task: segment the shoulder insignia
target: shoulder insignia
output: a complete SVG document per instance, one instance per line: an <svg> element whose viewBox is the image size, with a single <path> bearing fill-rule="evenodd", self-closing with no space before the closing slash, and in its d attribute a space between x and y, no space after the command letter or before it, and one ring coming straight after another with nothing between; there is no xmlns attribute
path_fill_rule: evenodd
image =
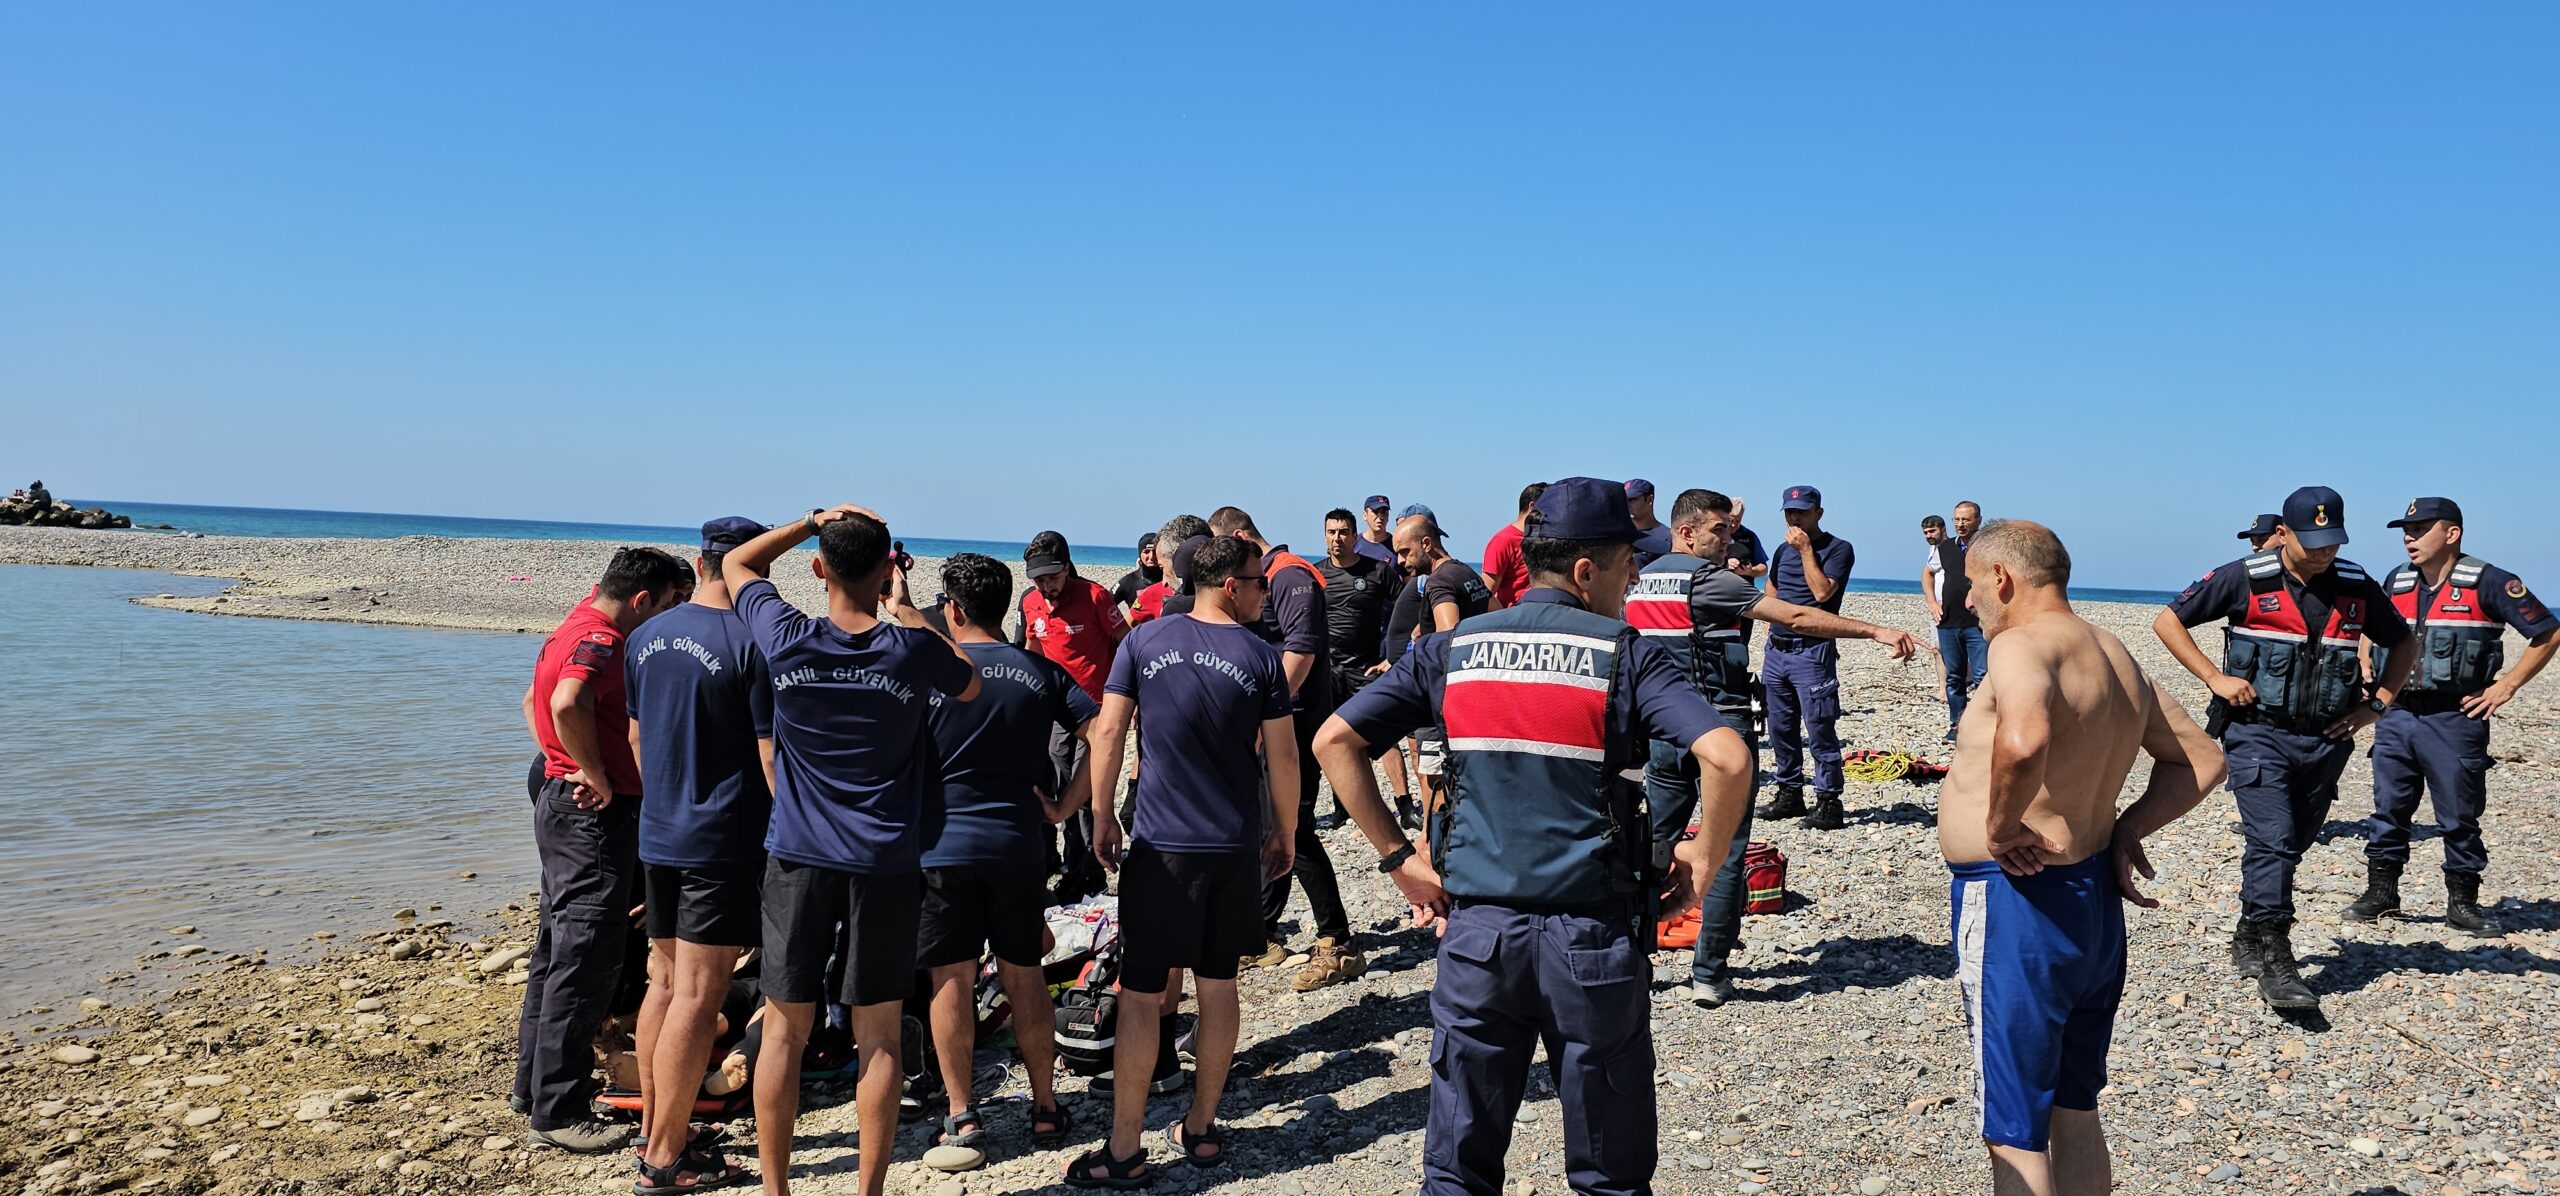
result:
<svg viewBox="0 0 2560 1196"><path fill-rule="evenodd" d="M2504 592L2510 599L2524 599L2529 592L2527 587L2520 578L2510 577L2504 587Z"/></svg>

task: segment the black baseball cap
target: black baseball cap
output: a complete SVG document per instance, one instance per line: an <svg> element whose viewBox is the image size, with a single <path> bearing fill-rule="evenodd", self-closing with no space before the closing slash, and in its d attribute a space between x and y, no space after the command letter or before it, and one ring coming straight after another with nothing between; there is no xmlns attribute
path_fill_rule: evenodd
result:
<svg viewBox="0 0 2560 1196"><path fill-rule="evenodd" d="M1026 572L1029 577L1035 579L1063 572L1067 569L1066 557L1051 553L1027 553L1025 559Z"/></svg>
<svg viewBox="0 0 2560 1196"><path fill-rule="evenodd" d="M701 551L706 554L731 552L771 529L747 517L731 516L713 519L701 525Z"/></svg>
<svg viewBox="0 0 2560 1196"><path fill-rule="evenodd" d="M1368 496L1363 502L1363 511L1383 511L1389 509L1391 505L1389 498L1383 494L1375 494Z"/></svg>
<svg viewBox="0 0 2560 1196"><path fill-rule="evenodd" d="M1157 540L1160 533L1153 531L1142 534L1139 538L1137 544L1138 549L1143 550L1153 546Z"/></svg>
<svg viewBox="0 0 2560 1196"><path fill-rule="evenodd" d="M2457 502L2445 497L2419 497L2408 504L2402 518L2391 521L2387 526L2393 528L2412 527L2439 520L2459 526L2463 524L2463 514Z"/></svg>
<svg viewBox="0 0 2560 1196"><path fill-rule="evenodd" d="M1783 510L1809 510L1822 508L1823 498L1818 488L1807 485L1790 486L1783 494L1782 506Z"/></svg>
<svg viewBox="0 0 2560 1196"><path fill-rule="evenodd" d="M2323 486L2305 486L2294 491L2283 503L2281 523L2306 550L2345 545L2349 541L2343 499L2335 489Z"/></svg>
<svg viewBox="0 0 2560 1196"><path fill-rule="evenodd" d="M1626 487L1620 483L1585 477L1569 477L1550 484L1531 508L1538 518L1532 534L1542 538L1632 543L1644 535L1631 520Z"/></svg>
<svg viewBox="0 0 2560 1196"><path fill-rule="evenodd" d="M2245 539L2258 538L2271 535L2280 525L2280 519L2276 514L2263 513L2256 516L2251 527L2238 533L2236 538Z"/></svg>

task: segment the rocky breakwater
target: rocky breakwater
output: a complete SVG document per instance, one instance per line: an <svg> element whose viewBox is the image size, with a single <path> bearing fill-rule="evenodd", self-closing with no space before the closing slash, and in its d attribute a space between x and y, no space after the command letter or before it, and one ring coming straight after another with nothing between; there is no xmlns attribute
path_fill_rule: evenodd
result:
<svg viewBox="0 0 2560 1196"><path fill-rule="evenodd" d="M130 518L95 507L80 508L63 501L20 496L0 500L0 525L21 526L60 527L91 530L124 529L132 526Z"/></svg>

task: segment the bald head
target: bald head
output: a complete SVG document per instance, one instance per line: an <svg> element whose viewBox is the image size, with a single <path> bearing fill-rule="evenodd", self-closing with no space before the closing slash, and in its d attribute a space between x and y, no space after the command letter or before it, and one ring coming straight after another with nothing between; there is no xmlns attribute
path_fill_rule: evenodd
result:
<svg viewBox="0 0 2560 1196"><path fill-rule="evenodd" d="M1416 514L1406 516L1397 521L1391 539L1392 547L1400 565L1409 575L1418 576L1427 572L1436 565L1441 554L1439 530L1431 516Z"/></svg>
<svg viewBox="0 0 2560 1196"><path fill-rule="evenodd" d="M2021 519L2004 519L1989 523L1974 537L1965 554L1969 570L2003 566L2021 587L2040 589L2067 589L2071 567L2070 556L2056 534L2045 525Z"/></svg>

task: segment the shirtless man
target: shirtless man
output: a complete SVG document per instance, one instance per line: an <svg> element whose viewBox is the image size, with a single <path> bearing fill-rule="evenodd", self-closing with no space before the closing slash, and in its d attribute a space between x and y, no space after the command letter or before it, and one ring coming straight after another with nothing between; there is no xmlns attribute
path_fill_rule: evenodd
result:
<svg viewBox="0 0 2560 1196"><path fill-rule="evenodd" d="M2196 806L2224 777L2223 753L2171 696L2139 670L2118 638L2078 618L2068 601L2069 555L2049 528L2005 519L1984 527L1966 554L1971 603L1990 642L1988 671L1960 725L1954 768L1941 790L1940 843L1951 870L1952 931L1978 1070L1978 1119L1999 1196L2064 1196L2111 1191L2111 1169L2097 1108L2113 1021L2125 978L2126 934L2119 899L2156 909L2134 882L2155 875L2140 843ZM2114 806L2138 751L2155 761L2146 790L2120 813Z"/></svg>

